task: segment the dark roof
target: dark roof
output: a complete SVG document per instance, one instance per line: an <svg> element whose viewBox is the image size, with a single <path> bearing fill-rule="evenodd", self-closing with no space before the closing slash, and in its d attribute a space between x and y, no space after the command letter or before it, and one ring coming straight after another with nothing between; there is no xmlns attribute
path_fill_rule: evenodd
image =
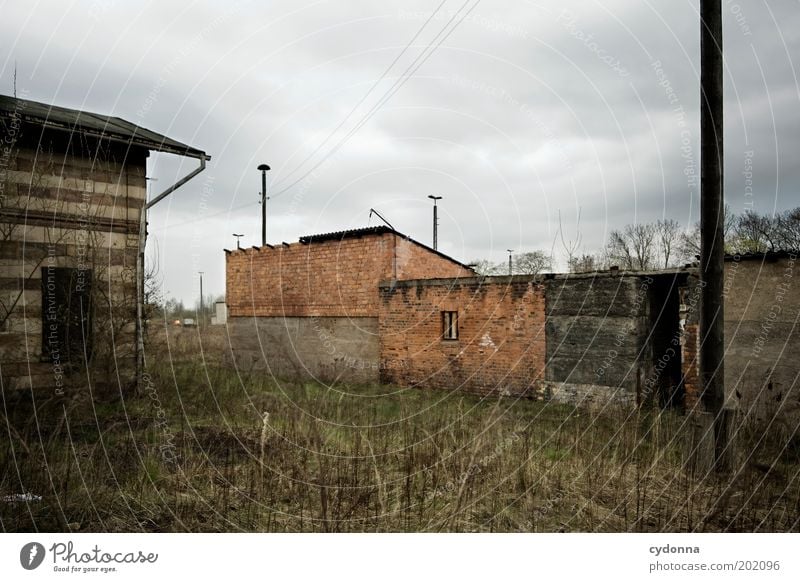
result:
<svg viewBox="0 0 800 582"><path fill-rule="evenodd" d="M23 121L48 128L72 132L79 132L88 136L116 141L146 148L152 151L171 153L188 157L210 159L204 152L160 134L138 126L124 119L78 110L65 108L8 96L0 95L0 117L19 116Z"/></svg>
<svg viewBox="0 0 800 582"><path fill-rule="evenodd" d="M349 238L358 238L366 236L375 236L392 233L409 241L443 258L470 270L474 268L411 238L411 237L399 232L388 226L381 225L377 226L326 233L301 236L298 240L304 244L315 243L334 240L338 241Z"/></svg>
<svg viewBox="0 0 800 582"><path fill-rule="evenodd" d="M382 226L367 227L363 228L346 230L319 234L300 236L299 241L304 244L313 242L320 242L332 240L341 240L349 238L360 238L364 236L382 235L387 233L394 232L400 236L405 236L389 227L381 225Z"/></svg>
<svg viewBox="0 0 800 582"><path fill-rule="evenodd" d="M782 258L796 259L800 252L781 251L769 251L757 253L747 252L749 253L725 254L725 261L732 261L736 262L741 260L752 261L757 261L772 262Z"/></svg>

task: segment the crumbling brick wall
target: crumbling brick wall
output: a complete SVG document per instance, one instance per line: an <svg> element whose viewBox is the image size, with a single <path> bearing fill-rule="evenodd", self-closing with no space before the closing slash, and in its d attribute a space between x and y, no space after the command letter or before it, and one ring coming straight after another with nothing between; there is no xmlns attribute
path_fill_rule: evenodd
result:
<svg viewBox="0 0 800 582"><path fill-rule="evenodd" d="M458 263L394 233L379 234L306 243L296 243L232 251L227 254L226 279L226 297L230 317L253 316L257 317L306 316L378 317L378 285L382 280L420 278L471 276L473 272Z"/></svg>
<svg viewBox="0 0 800 582"><path fill-rule="evenodd" d="M544 287L533 277L497 277L425 281L420 280L381 285L380 322L381 381L385 383L477 392L534 395L544 372L545 360L544 315ZM458 312L458 340L443 339L442 311Z"/></svg>

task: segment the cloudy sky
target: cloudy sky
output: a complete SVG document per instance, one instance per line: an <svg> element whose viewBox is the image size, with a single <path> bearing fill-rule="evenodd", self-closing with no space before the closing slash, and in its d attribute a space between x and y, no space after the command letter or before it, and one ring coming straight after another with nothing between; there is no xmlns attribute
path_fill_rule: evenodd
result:
<svg viewBox="0 0 800 582"><path fill-rule="evenodd" d="M295 241L300 235L376 225L368 210L375 208L399 230L425 243L431 242L431 194L441 195L439 249L461 260L506 258L506 249L552 251L563 266L563 239L589 253L601 247L609 229L668 216L689 227L698 218L699 110L699 2L467 0L206 2L12 1L2 3L0 26L0 93L11 94L14 65L17 69L17 92L30 99L122 117L206 151L212 158L206 171L152 209L149 254L159 265L165 294L190 300L198 295L197 271L203 271L206 293L224 293L224 249L236 246L231 233L244 233L243 245L260 245L259 163L269 163L268 242ZM800 62L800 1L723 0L725 24L727 202L736 213L751 208L768 213L800 205ZM153 196L192 169L196 163L156 154L148 170Z"/></svg>

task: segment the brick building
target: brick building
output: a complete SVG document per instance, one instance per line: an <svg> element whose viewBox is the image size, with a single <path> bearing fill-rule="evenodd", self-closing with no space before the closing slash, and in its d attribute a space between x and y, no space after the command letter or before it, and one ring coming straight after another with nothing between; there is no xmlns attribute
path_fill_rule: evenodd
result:
<svg viewBox="0 0 800 582"><path fill-rule="evenodd" d="M233 360L244 370L264 369L277 376L313 377L325 380L338 379L359 382L377 382L380 357L378 336L379 286L381 282L424 278L473 276L474 272L466 265L385 226L300 237L298 243L262 246L226 252L226 299L228 307L228 324Z"/></svg>
<svg viewBox="0 0 800 582"><path fill-rule="evenodd" d="M132 385L139 346L137 340L137 281L141 272L142 225L146 200L146 164L150 151L163 152L205 160L207 156L200 151L116 117L110 117L0 95L0 125L3 145L0 158L0 378L3 388L54 387L60 394L73 380L81 386Z"/></svg>
<svg viewBox="0 0 800 582"><path fill-rule="evenodd" d="M388 383L462 390L481 393L504 393L580 404L613 402L629 405L657 398L665 404L678 399L681 388L681 361L679 355L660 365L676 339L679 353L679 292L687 275L683 270L647 273L605 272L601 273L406 281L381 285L380 339L381 343L381 381ZM455 331L447 338L445 320L455 321Z"/></svg>
<svg viewBox="0 0 800 582"><path fill-rule="evenodd" d="M380 336L381 380L385 383L486 393L491 392L522 395L532 395L541 388L546 362L545 333L545 295L542 281L534 277L480 277L474 278L425 280L388 282L381 285Z"/></svg>

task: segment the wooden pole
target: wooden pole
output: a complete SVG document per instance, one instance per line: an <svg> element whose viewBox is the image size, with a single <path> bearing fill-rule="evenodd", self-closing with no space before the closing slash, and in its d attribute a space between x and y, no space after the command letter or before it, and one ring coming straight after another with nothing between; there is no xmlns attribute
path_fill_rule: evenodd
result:
<svg viewBox="0 0 800 582"><path fill-rule="evenodd" d="M719 471L727 469L727 458L729 451L729 419L724 407L725 396L724 379L724 213L723 114L723 73L722 6L721 0L700 0L701 24L701 243L700 274L702 285L702 306L700 316L700 371L702 386L701 398L705 411L713 415L714 451L713 467Z"/></svg>

